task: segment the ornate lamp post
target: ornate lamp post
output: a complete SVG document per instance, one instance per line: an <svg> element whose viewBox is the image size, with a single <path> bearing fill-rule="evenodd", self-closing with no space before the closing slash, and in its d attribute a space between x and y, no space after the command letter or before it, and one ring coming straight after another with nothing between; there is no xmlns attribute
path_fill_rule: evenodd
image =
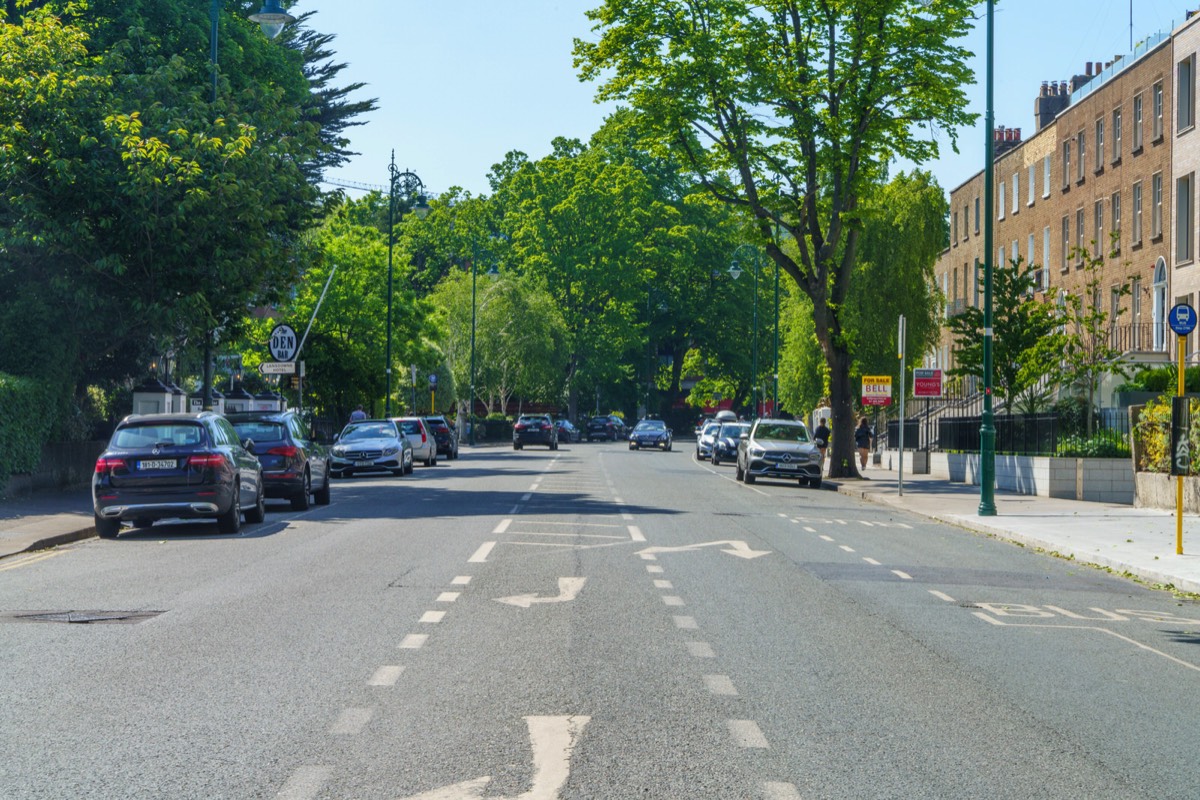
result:
<svg viewBox="0 0 1200 800"><path fill-rule="evenodd" d="M470 348L470 391L468 413L471 418L470 425L470 445L475 445L475 430L473 420L474 412L476 371L476 324L477 320L476 287L478 253L477 244L473 240L472 247L471 273L472 277L472 306ZM491 277L500 274L494 262L485 273Z"/></svg>
<svg viewBox="0 0 1200 800"><path fill-rule="evenodd" d="M419 177L410 171L401 171L396 168L393 149L389 166L388 262L387 277L387 308L385 372L386 377L385 416L391 416L391 402L393 385L392 376L393 294L393 260L396 204L398 192L402 192L404 198L415 202L414 210L421 219L429 212L424 195L424 186Z"/></svg>
<svg viewBox="0 0 1200 800"><path fill-rule="evenodd" d="M734 280L738 279L743 271L739 265L739 254L744 248L749 248L753 254L753 274L754 278L753 291L753 334L752 357L752 398L755 417L759 416L758 383L759 376L758 361L758 279L760 267L760 252L756 246L748 244L742 244L735 249L728 272ZM776 356L775 372L778 372L777 351ZM776 316L779 311L776 307Z"/></svg>

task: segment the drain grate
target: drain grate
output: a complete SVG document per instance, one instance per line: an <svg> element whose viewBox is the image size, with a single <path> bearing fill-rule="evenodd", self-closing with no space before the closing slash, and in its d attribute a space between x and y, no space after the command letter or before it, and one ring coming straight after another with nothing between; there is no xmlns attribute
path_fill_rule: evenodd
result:
<svg viewBox="0 0 1200 800"><path fill-rule="evenodd" d="M41 611L11 612L0 615L0 620L14 622L28 622L82 624L137 624L166 612L158 610L124 611L89 610L71 610L69 611Z"/></svg>

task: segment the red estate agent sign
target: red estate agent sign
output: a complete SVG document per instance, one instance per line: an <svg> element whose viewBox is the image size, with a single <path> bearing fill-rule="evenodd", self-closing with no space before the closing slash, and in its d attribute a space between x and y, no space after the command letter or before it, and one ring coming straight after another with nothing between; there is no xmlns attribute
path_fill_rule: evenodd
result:
<svg viewBox="0 0 1200 800"><path fill-rule="evenodd" d="M919 398L941 397L943 393L943 371L939 369L921 369L913 369L914 381L914 389L913 396Z"/></svg>

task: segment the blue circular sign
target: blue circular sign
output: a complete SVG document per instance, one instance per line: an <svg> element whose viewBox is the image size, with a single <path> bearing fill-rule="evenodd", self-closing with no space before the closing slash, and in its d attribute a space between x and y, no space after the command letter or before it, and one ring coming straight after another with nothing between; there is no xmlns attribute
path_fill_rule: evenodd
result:
<svg viewBox="0 0 1200 800"><path fill-rule="evenodd" d="M1197 311L1187 303L1181 303L1174 306L1169 312L1168 321L1170 327L1177 335L1185 336L1191 333L1197 326Z"/></svg>

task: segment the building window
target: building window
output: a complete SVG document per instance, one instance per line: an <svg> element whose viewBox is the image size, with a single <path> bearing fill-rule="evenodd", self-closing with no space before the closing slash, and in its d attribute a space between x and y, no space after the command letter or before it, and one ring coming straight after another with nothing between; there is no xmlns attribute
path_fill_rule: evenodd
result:
<svg viewBox="0 0 1200 800"><path fill-rule="evenodd" d="M1027 206L1033 206L1035 201L1036 165L1031 164L1028 169Z"/></svg>
<svg viewBox="0 0 1200 800"><path fill-rule="evenodd" d="M956 210L953 214L953 241L955 246L957 246L959 238L959 216Z"/></svg>
<svg viewBox="0 0 1200 800"><path fill-rule="evenodd" d="M1095 169L1098 173L1103 169L1105 152L1105 120L1101 118L1096 120L1095 127Z"/></svg>
<svg viewBox="0 0 1200 800"><path fill-rule="evenodd" d="M1005 257L1005 249L1002 245L998 250L997 267L999 268L1003 268L1007 266L1007 263Z"/></svg>
<svg viewBox="0 0 1200 800"><path fill-rule="evenodd" d="M1141 291L1141 278L1133 278L1131 285L1131 292L1130 296L1131 304L1130 312L1131 345L1133 350L1141 350L1143 341L1141 328L1142 318Z"/></svg>
<svg viewBox="0 0 1200 800"><path fill-rule="evenodd" d="M1195 121L1194 110L1194 54L1177 63L1177 84L1176 88L1177 110L1177 133L1193 127Z"/></svg>
<svg viewBox="0 0 1200 800"><path fill-rule="evenodd" d="M1049 198L1051 189L1051 177L1052 155L1046 155L1043 161L1043 198Z"/></svg>
<svg viewBox="0 0 1200 800"><path fill-rule="evenodd" d="M1027 243L1027 249L1026 270L1034 269L1037 264L1035 257L1035 234L1029 233ZM1035 271L1035 289L1040 283L1040 275Z"/></svg>
<svg viewBox="0 0 1200 800"><path fill-rule="evenodd" d="M1121 243L1122 209L1121 196L1120 192L1116 192L1110 197L1111 219L1111 254L1115 255L1120 252Z"/></svg>
<svg viewBox="0 0 1200 800"><path fill-rule="evenodd" d="M973 282L974 306L980 307L981 265L977 257L974 259Z"/></svg>
<svg viewBox="0 0 1200 800"><path fill-rule="evenodd" d="M1019 183L1019 173L1014 173L1012 176L1012 206L1011 210L1014 215L1019 212L1019 198L1020 194Z"/></svg>
<svg viewBox="0 0 1200 800"><path fill-rule="evenodd" d="M963 228L963 238L965 241L968 237L969 221L970 217L968 204L964 203L962 214Z"/></svg>
<svg viewBox="0 0 1200 800"><path fill-rule="evenodd" d="M1192 258L1192 238L1193 226L1191 210L1193 206L1193 173L1177 179L1176 186L1175 206L1176 214L1176 231L1175 254L1176 263L1189 262Z"/></svg>
<svg viewBox="0 0 1200 800"><path fill-rule="evenodd" d="M1006 184L1002 180L998 185L998 219L1003 220L1005 217L1005 212Z"/></svg>
<svg viewBox="0 0 1200 800"><path fill-rule="evenodd" d="M1085 178L1086 160L1086 135L1084 131L1080 131L1077 135L1077 181L1081 181Z"/></svg>
<svg viewBox="0 0 1200 800"><path fill-rule="evenodd" d="M1164 103L1162 82L1161 81L1154 84L1152 91L1153 141L1157 141L1163 137L1163 107Z"/></svg>
<svg viewBox="0 0 1200 800"><path fill-rule="evenodd" d="M1063 216L1061 222L1061 271L1065 273L1069 270L1070 232L1070 220L1069 216Z"/></svg>
<svg viewBox="0 0 1200 800"><path fill-rule="evenodd" d="M1122 110L1119 108L1112 112L1111 134L1112 148L1112 154L1111 158L1113 163L1120 161L1121 157L1122 121Z"/></svg>
<svg viewBox="0 0 1200 800"><path fill-rule="evenodd" d="M1151 197L1152 211L1151 234L1152 239L1156 239L1162 236L1162 204L1163 182L1162 173L1157 173L1152 176L1152 199Z"/></svg>
<svg viewBox="0 0 1200 800"><path fill-rule="evenodd" d="M1041 271L1041 281L1040 286L1043 291L1047 290L1049 285L1049 277L1051 250L1051 231L1050 226L1046 225L1043 231L1043 267Z"/></svg>
<svg viewBox="0 0 1200 800"><path fill-rule="evenodd" d="M1076 212L1076 218L1075 222L1076 226L1075 243L1075 263L1077 267L1082 267L1085 242L1084 241L1084 208L1079 208Z"/></svg>
<svg viewBox="0 0 1200 800"><path fill-rule="evenodd" d="M1091 255L1094 258L1101 258L1104 252L1104 235L1103 231L1104 211L1103 200L1097 200L1094 204L1094 236Z"/></svg>
<svg viewBox="0 0 1200 800"><path fill-rule="evenodd" d="M1132 151L1136 153L1142 149L1143 145L1143 99L1140 93L1133 98L1133 110Z"/></svg>
<svg viewBox="0 0 1200 800"><path fill-rule="evenodd" d="M1069 141L1063 143L1062 188L1066 189L1070 186L1071 163L1071 142Z"/></svg>
<svg viewBox="0 0 1200 800"><path fill-rule="evenodd" d="M1138 247L1142 241L1142 198L1143 190L1142 184L1140 181L1133 184L1132 189L1132 227L1131 244Z"/></svg>
<svg viewBox="0 0 1200 800"><path fill-rule="evenodd" d="M974 234L978 235L980 231L980 212L981 202L979 197L974 198L974 226L973 224Z"/></svg>

